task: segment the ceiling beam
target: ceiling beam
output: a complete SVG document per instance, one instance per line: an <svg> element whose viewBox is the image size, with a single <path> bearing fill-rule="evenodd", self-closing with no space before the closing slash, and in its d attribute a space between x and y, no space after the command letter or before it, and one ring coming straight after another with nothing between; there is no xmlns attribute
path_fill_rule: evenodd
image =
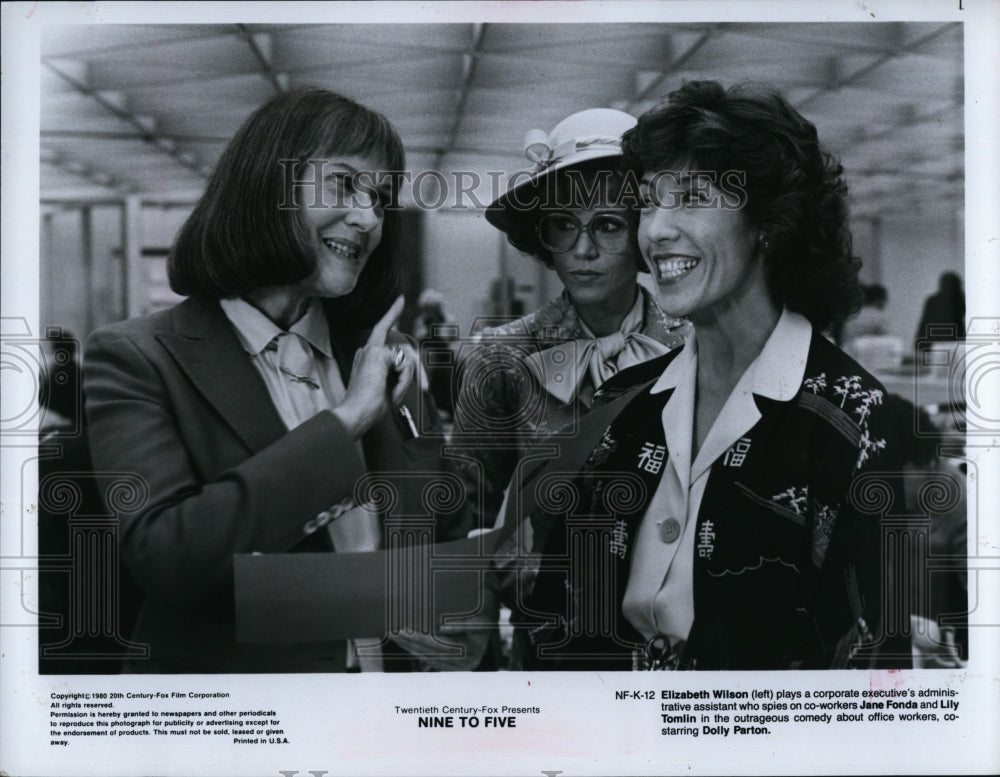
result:
<svg viewBox="0 0 1000 777"><path fill-rule="evenodd" d="M144 140L143 136L137 133L63 130L42 130L40 134L42 139L70 139L133 142ZM451 146L449 152L461 154L497 156L502 157L513 155L510 149L496 149L487 147ZM231 136L215 136L179 135L174 137L178 142L226 144L231 140ZM438 145L432 146L413 144L407 144L406 148L407 154L444 154L443 147Z"/></svg>
<svg viewBox="0 0 1000 777"><path fill-rule="evenodd" d="M78 177L88 182L122 194L138 193L139 189L138 185L102 170L98 170L88 165L66 156L65 154L43 149L41 155L40 161L61 171Z"/></svg>
<svg viewBox="0 0 1000 777"><path fill-rule="evenodd" d="M270 33L262 32L254 33L244 24L235 24L237 34L249 47L260 65L261 72L274 88L277 94L287 93L289 80L286 73L276 71L273 65L273 38Z"/></svg>
<svg viewBox="0 0 1000 777"><path fill-rule="evenodd" d="M948 31L952 29L955 23L948 23L906 44L902 44L903 27L897 24L894 28L895 33L892 37L898 42L871 62L847 74L841 74L843 60L829 67L828 74L831 78L828 82L794 104L800 112L805 106L824 96L854 83L865 76L902 55L908 53Z"/></svg>
<svg viewBox="0 0 1000 777"><path fill-rule="evenodd" d="M633 108L648 99L656 91L660 89L664 81L674 72L682 67L705 45L710 41L717 31L714 26L703 31L699 37L681 54L670 61L668 65L661 70L659 75L648 80L643 87L638 89L628 102L629 108ZM673 53L669 50L668 57Z"/></svg>
<svg viewBox="0 0 1000 777"><path fill-rule="evenodd" d="M621 33L617 34L597 37L583 37L561 36L560 39L546 42L543 48L547 51L563 48L572 48L577 51L582 45L622 44L627 47L633 46L639 41L657 41L663 37L663 33L658 31L635 34L630 30L628 34ZM483 52L488 55L522 55L526 53L536 53L540 47L535 42L497 48L490 48ZM686 33L713 29L715 25L708 23L701 24L695 23L684 23L683 28ZM655 29L657 25L642 24L633 26L644 30ZM572 30L574 25L567 25L568 29Z"/></svg>
<svg viewBox="0 0 1000 777"><path fill-rule="evenodd" d="M470 45L463 54L463 78L453 119L446 142L436 155L434 169L440 169L445 153L454 147L464 118L478 63L478 56L481 52L487 29L487 23L473 23Z"/></svg>
<svg viewBox="0 0 1000 777"><path fill-rule="evenodd" d="M123 141L146 141L146 135L135 132L98 131L76 130L43 129L40 133L40 139L69 139ZM170 136L171 140L180 143L220 143L224 144L230 141L232 136L219 136L174 134Z"/></svg>
<svg viewBox="0 0 1000 777"><path fill-rule="evenodd" d="M168 136L155 132L155 118L137 115L129 110L127 97L123 92L103 91L92 88L89 82L89 68L86 62L74 60L46 59L45 63L47 67L83 95L93 100L102 107L137 130L142 141L203 178L207 178L210 170L202 164L189 152L177 149L177 141Z"/></svg>
<svg viewBox="0 0 1000 777"><path fill-rule="evenodd" d="M773 24L764 23L750 28L744 28L726 33L735 36L752 38L769 42L779 42L800 45L828 45L830 41L819 36L803 37L798 29L803 25L799 23ZM868 54L877 55L892 51L898 43L894 41L888 45L882 44L871 44L862 39L852 40L843 40L837 39L836 44L838 49L860 54ZM875 26L862 21L861 25L871 28Z"/></svg>
<svg viewBox="0 0 1000 777"><path fill-rule="evenodd" d="M93 54L96 48L103 54L107 54L132 51L148 51L151 47L173 45L192 41L223 37L230 34L230 27L226 25L185 25L179 24L170 26L171 31L177 30L177 36L159 38L155 40L142 40L138 42L112 43L105 41L94 41L92 36L89 40L90 45L82 49L66 50L52 54L52 45L46 46L45 36L43 36L43 48L50 49L43 53L43 60L49 58L63 59L67 58L71 59ZM98 25L88 29L101 33L107 28L114 29L110 24L106 28ZM58 36L53 33L53 39L58 41Z"/></svg>

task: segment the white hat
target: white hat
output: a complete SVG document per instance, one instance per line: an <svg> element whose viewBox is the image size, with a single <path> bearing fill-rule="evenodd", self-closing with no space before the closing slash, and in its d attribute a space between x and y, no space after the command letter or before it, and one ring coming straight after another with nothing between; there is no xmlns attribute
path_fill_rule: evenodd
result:
<svg viewBox="0 0 1000 777"><path fill-rule="evenodd" d="M516 209L511 201L515 192L518 204L529 201L529 192L538 187L541 180L555 171L593 159L621 156L621 136L637 124L637 118L627 113L613 109L595 108L574 113L557 124L550 134L538 129L531 129L525 136L524 154L535 167L511 175L512 184L505 193L487 207L486 216L488 222L508 233L516 220Z"/></svg>

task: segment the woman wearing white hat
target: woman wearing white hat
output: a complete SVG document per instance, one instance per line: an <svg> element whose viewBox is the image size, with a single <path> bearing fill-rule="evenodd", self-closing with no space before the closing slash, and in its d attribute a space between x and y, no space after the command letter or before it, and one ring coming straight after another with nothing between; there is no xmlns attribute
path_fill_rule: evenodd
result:
<svg viewBox="0 0 1000 777"><path fill-rule="evenodd" d="M535 167L515 174L507 191L487 208L486 219L505 233L510 244L554 270L565 290L534 313L501 326L482 330L474 347L460 356L454 439L474 462L467 467L468 498L482 528L492 527L516 467L542 439L559 444L571 442L576 420L589 411L596 388L623 368L657 357L682 344L688 324L665 315L651 296L637 284L637 272L645 270L635 241L636 213L627 203L629 191L619 167L621 135L636 124L636 118L615 109L588 109L565 118L549 133L532 129L525 138L525 154ZM530 547L530 529L521 533L520 547Z"/></svg>
<svg viewBox="0 0 1000 777"><path fill-rule="evenodd" d="M482 466L482 493L472 487L469 500L478 508L481 527L490 529L517 463L545 436L572 434L574 422L589 410L595 388L623 368L656 357L683 343L685 323L665 315L650 294L637 284L637 272L645 270L635 240L636 214L626 204L628 190L619 169L621 135L637 123L633 116L613 109L591 109L571 114L549 133L531 129L525 138L525 154L535 167L512 176L509 189L487 208L486 219L505 233L510 244L554 270L565 291L535 312L505 325L482 330L475 347L461 356L458 373L460 384L455 411L455 441L475 448L474 457ZM473 472L470 482L481 478Z"/></svg>

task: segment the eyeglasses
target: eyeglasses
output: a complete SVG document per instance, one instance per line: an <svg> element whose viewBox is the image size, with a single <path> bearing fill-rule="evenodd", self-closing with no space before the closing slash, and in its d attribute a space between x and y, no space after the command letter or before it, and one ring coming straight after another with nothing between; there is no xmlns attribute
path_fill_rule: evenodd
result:
<svg viewBox="0 0 1000 777"><path fill-rule="evenodd" d="M587 225L583 225L575 216L569 213L551 213L543 216L536 225L536 233L542 246L551 251L563 252L572 250L577 243L582 230L586 230L591 240L601 251L621 251L627 247L630 237L630 224L623 217L608 213L595 215Z"/></svg>

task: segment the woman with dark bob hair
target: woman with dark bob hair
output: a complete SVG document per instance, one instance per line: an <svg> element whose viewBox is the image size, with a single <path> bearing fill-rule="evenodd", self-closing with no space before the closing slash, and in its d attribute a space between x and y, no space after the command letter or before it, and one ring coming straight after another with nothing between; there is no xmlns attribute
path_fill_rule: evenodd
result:
<svg viewBox="0 0 1000 777"><path fill-rule="evenodd" d="M226 148L202 196L177 237L167 264L172 288L189 298L169 310L105 327L91 336L85 362L86 409L95 470L135 475L135 499L113 506L120 517L121 558L146 594L132 640L149 645L149 660L134 660L126 669L138 672L263 672L338 671L360 665L354 642L289 642L272 644L237 641L234 611L234 554L373 550L377 546L383 517L359 487L367 472L433 473L440 467L436 442L413 434L413 418L434 419L434 408L415 383L416 354L406 340L390 330L402 309L397 251L399 214L393 207L397 176L376 173L403 170L404 152L396 131L384 117L338 94L308 88L276 96L251 115ZM419 478L400 478L396 502L403 514L422 514ZM388 649L363 651L362 668L401 668ZM449 537L448 526L438 525L438 540Z"/></svg>
<svg viewBox="0 0 1000 777"><path fill-rule="evenodd" d="M199 202L175 240L168 266L171 288L179 294L212 298L238 297L255 289L293 284L311 276L317 263L312 242L298 204L313 210L338 204L344 192L318 189L331 186L316 176L343 175L322 161L334 152L327 148L332 142L340 156L358 156L379 164L378 172L401 171L405 165L404 148L395 130L385 117L341 96L317 89L291 92L267 102L244 124L225 150ZM327 305L327 311L347 320L350 326L373 326L401 292L397 251L400 238L400 207L394 202L380 208L381 238L375 242L355 289ZM371 193L395 199L393 175L376 176L371 168L356 179ZM387 187L375 193L375 184Z"/></svg>
<svg viewBox="0 0 1000 777"><path fill-rule="evenodd" d="M520 514L548 515L553 528L535 542L543 564L521 621L529 641L526 669L622 668L768 669L906 665L905 625L883 622L884 580L894 571L882 563L880 507L869 491L873 472L896 469L881 385L822 335L820 330L857 309L859 261L852 255L841 166L820 147L815 127L773 91L745 84L728 89L709 81L686 83L623 135L624 164L637 175L641 207L637 241L665 313L689 319L695 325L683 348L614 376L598 393L599 406L582 421L583 452L558 459L521 485ZM558 483L574 487L574 498L552 496Z"/></svg>

